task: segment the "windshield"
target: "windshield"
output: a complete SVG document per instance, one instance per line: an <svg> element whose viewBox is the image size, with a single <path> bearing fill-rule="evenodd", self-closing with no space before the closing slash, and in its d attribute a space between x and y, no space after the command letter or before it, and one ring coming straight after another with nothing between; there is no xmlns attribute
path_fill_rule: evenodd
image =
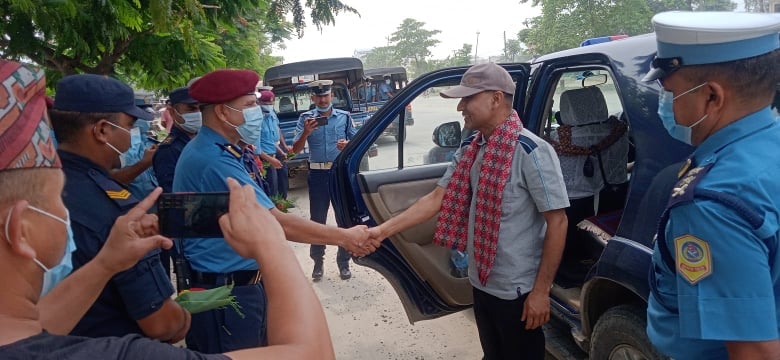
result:
<svg viewBox="0 0 780 360"><path fill-rule="evenodd" d="M292 89L285 91L275 92L275 96L274 106L277 113L283 113L304 112L312 109L316 106L311 100L310 93L308 90L298 91L294 91ZM335 85L332 90L333 97L332 101L333 107L342 108L347 106L346 96L346 92L344 87L340 85Z"/></svg>

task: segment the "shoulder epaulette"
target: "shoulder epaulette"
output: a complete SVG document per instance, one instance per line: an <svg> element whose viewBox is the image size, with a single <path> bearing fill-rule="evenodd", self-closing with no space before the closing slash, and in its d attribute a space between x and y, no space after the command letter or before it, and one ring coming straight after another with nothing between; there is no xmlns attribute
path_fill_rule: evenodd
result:
<svg viewBox="0 0 780 360"><path fill-rule="evenodd" d="M88 175L101 189L105 194L119 206L122 208L133 206L138 203L138 199L132 195L132 193L127 189L114 180L100 174L95 171L89 171Z"/></svg>
<svg viewBox="0 0 780 360"><path fill-rule="evenodd" d="M235 145L231 144L215 144L231 155L237 159L240 159L242 156L242 150Z"/></svg>

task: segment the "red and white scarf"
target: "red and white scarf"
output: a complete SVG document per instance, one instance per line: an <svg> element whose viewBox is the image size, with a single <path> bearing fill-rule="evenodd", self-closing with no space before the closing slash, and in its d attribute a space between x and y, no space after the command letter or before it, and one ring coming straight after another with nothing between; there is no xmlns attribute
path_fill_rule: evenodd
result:
<svg viewBox="0 0 780 360"><path fill-rule="evenodd" d="M474 230L474 255L480 281L485 286L495 259L502 213L501 208L503 191L509 178L514 153L523 124L514 109L507 119L493 133L486 143L476 194L476 208ZM479 151L479 143L483 135L478 132L473 141L467 145L448 185L442 203L441 211L437 223L433 243L439 245L465 251L468 235L468 225L472 191L470 184L470 172Z"/></svg>

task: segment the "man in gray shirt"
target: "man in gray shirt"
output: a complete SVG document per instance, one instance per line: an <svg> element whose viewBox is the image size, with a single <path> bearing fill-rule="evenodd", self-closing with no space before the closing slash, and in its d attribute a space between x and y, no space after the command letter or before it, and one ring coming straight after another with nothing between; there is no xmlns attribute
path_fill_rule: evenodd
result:
<svg viewBox="0 0 780 360"><path fill-rule="evenodd" d="M434 243L467 251L470 281L473 286L475 316L485 359L544 359L544 335L540 326L549 320L549 291L565 245L567 221L564 209L569 203L558 158L551 146L524 127L511 105L515 86L508 72L494 63L474 65L464 75L460 85L440 93L444 98L460 98L457 108L463 115L466 128L477 130L476 135L457 151L452 162L436 188L401 214L370 230L372 240L376 244L389 236L426 221L439 213Z"/></svg>

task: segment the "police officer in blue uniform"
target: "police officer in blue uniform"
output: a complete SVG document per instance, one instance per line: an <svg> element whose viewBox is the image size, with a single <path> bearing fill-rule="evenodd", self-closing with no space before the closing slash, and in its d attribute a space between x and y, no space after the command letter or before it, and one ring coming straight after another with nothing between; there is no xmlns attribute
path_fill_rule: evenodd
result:
<svg viewBox="0 0 780 360"><path fill-rule="evenodd" d="M384 75L384 80L379 85L378 97L379 101L386 101L390 99L394 96L393 90L391 86L392 82L390 75Z"/></svg>
<svg viewBox="0 0 780 360"><path fill-rule="evenodd" d="M202 119L198 102L189 96L188 87L181 87L169 92L167 110L173 119L173 123L169 135L159 144L152 161L155 177L165 193L172 193L174 173L179 157L186 144L197 134L202 125ZM176 239L176 246L168 250L162 250L160 256L163 267L170 272L171 257L177 256L181 243ZM179 274L177 281L181 282L186 274ZM183 270L178 265L173 268L177 273Z"/></svg>
<svg viewBox="0 0 780 360"><path fill-rule="evenodd" d="M322 224L326 223L328 210L330 206L330 191L329 182L332 163L356 132L349 112L333 108L331 91L333 80L318 80L310 83L311 100L315 108L300 115L297 124L293 147L293 151L297 153L301 151L307 141L310 148L308 183L311 220ZM325 246L319 245L312 245L310 249L310 256L314 261L312 276L313 281L320 281L323 275L323 259L325 251ZM345 280L351 277L349 266L350 254L340 246L337 255L337 265L339 269L340 278ZM326 121L318 123L317 117L324 117Z"/></svg>
<svg viewBox="0 0 780 360"><path fill-rule="evenodd" d="M121 168L112 171L112 177L121 183L126 184L131 192L136 198L141 199L150 194L157 186L157 180L151 167L152 163L152 158L157 148L157 143L149 137L150 122L146 120L138 119L131 130L131 145L129 149L120 156ZM142 104L138 104L138 106L152 115L150 105Z"/></svg>
<svg viewBox="0 0 780 360"><path fill-rule="evenodd" d="M63 195L63 200L70 213L71 226L77 248L72 257L75 270L95 257L108 237L112 225L116 219L139 202L124 185L112 179L109 172L120 166L120 156L131 146L130 131L137 118L149 120L152 116L135 105L133 91L129 86L109 77L94 75L74 75L63 78L57 85L57 96L50 114L66 179ZM133 267L114 276L71 334L94 337L115 336L137 333L163 341L176 342L182 340L189 327L190 314L170 299L173 289L158 256L159 249L149 253Z"/></svg>
<svg viewBox="0 0 780 360"><path fill-rule="evenodd" d="M780 124L770 109L775 87L780 78L780 18L769 14L685 12L670 12L656 15L653 19L658 45L658 53L645 80L658 80L661 90L658 111L661 120L671 137L697 147L681 170L661 219L654 250L650 283L651 291L648 307L648 336L659 351L676 359L780 359L780 225Z"/></svg>
<svg viewBox="0 0 780 360"><path fill-rule="evenodd" d="M371 81L371 77L365 76L363 80L363 86L359 88L359 94L360 98L361 98L367 102L372 102L376 101L376 91Z"/></svg>
<svg viewBox="0 0 780 360"><path fill-rule="evenodd" d="M286 163L286 156L289 151L282 135L279 125L279 120L274 109L274 100L275 96L273 92L268 90L261 90L258 102L264 114L264 118L260 140L256 146L255 153L263 162L269 164L267 169L265 178L269 186L270 195L278 195L285 199L287 198L288 184L288 171Z"/></svg>
<svg viewBox="0 0 780 360"><path fill-rule="evenodd" d="M185 146L175 170L173 192L210 192L227 191L226 177L232 177L243 185L253 185L258 203L269 210L282 226L288 239L303 242L346 245L355 255L366 254L373 249L367 241L368 233L365 226L343 229L316 224L295 215L279 212L244 166L242 146L256 143L260 136L263 117L262 110L256 103L255 87L260 77L251 70L213 70L190 85L189 93L192 98L200 102L203 116L203 126L196 136ZM267 345L265 323L266 313L264 292L260 278L259 265L255 260L242 258L221 238L200 238L183 240L184 254L192 267L192 287L211 288L233 284L232 292L242 309L243 317L231 309L208 311L193 315L192 326L187 336L187 347L206 353L215 353Z"/></svg>
<svg viewBox="0 0 780 360"><path fill-rule="evenodd" d="M202 125L202 116L199 107L199 103L190 97L188 87L181 87L172 91L169 95L169 102L167 110L172 115L173 121L173 125L169 134L162 142L154 155L153 162L153 169L160 185L166 193L172 192L174 173L179 157L186 144L197 134Z"/></svg>

